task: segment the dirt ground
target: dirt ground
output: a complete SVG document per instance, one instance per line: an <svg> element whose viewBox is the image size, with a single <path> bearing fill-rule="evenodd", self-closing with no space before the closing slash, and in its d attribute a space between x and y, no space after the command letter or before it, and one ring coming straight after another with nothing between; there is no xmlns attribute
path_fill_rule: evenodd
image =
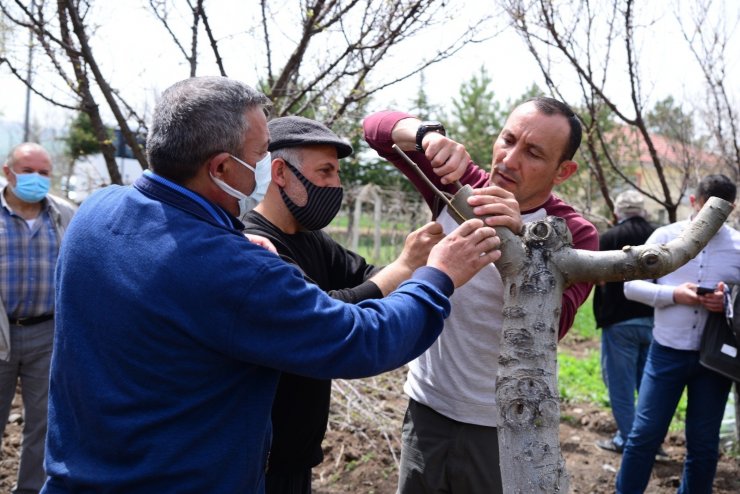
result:
<svg viewBox="0 0 740 494"><path fill-rule="evenodd" d="M373 378L353 381L335 381L329 431L324 442L325 458L323 463L314 469L313 489L315 494L392 494L396 490L400 427L406 403L402 390L404 371L399 370ZM566 460L572 493L594 494L613 493L615 477L622 456L596 448L594 441L611 437L616 427L610 412L587 404L562 404L560 434L562 452ZM655 464L647 494L675 493L679 482L685 451L683 433L670 434L664 446L671 459ZM3 437L0 461L0 494L9 493L14 482L17 469L22 423L20 400L18 395ZM740 460L722 453L714 485L714 494L740 494ZM587 342L569 342L567 337L562 344L569 347L575 355L594 343Z"/></svg>
<svg viewBox="0 0 740 494"><path fill-rule="evenodd" d="M313 489L315 494L382 494L395 492L397 477L397 468L384 437L373 430L330 430L325 441L326 459L315 470ZM570 492L585 494L603 494L615 492L615 479L620 463L621 456L614 453L606 452L595 446L595 441L611 437L616 428L610 413L593 407L564 405L561 409L562 417L560 431L561 447L570 479ZM683 433L670 435L664 446L670 457L669 461L656 463L646 494L674 494L678 488L685 452ZM722 454L714 484L714 494L736 494L740 492L740 460ZM400 454L396 447L395 454Z"/></svg>

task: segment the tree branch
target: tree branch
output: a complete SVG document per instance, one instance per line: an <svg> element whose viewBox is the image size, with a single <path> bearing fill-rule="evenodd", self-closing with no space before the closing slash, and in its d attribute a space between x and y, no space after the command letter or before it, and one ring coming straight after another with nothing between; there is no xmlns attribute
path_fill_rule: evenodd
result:
<svg viewBox="0 0 740 494"><path fill-rule="evenodd" d="M202 19L204 28L210 43L211 49L214 55L216 63L219 69L220 75L227 77L227 74L224 67L223 60L221 56L217 45L217 41L214 36L203 5L203 1L199 0L200 15Z"/></svg>
<svg viewBox="0 0 740 494"><path fill-rule="evenodd" d="M732 204L716 197L710 197L685 230L679 237L665 244L636 246L626 246L620 251L587 251L570 249L554 255L554 262L560 269L568 284L581 282L612 281L625 281L637 279L656 279L676 270L698 254L718 231L732 211Z"/></svg>

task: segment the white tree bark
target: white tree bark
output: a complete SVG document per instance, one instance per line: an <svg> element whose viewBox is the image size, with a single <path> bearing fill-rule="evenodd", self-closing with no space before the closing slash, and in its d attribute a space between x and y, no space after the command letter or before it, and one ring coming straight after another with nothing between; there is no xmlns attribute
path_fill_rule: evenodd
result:
<svg viewBox="0 0 740 494"><path fill-rule="evenodd" d="M499 446L503 491L510 494L568 492L568 477L560 450L558 432L560 413L557 379L557 340L562 294L567 285L578 282L621 281L658 278L676 269L698 254L724 223L732 208L726 201L712 197L708 201L682 236L666 244L660 245L628 246L619 251L598 252L574 249L570 233L563 218L551 217L526 225L521 237L504 228L496 228L502 242L502 257L496 263L504 284L504 322L498 375L496 379L496 397L499 408ZM461 219L475 217L466 201L473 189L466 185L453 198L450 206L458 211Z"/></svg>

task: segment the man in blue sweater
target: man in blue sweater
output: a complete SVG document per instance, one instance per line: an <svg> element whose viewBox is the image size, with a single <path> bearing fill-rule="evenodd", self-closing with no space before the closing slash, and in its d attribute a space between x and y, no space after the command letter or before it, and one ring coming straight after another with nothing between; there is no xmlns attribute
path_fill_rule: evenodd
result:
<svg viewBox="0 0 740 494"><path fill-rule="evenodd" d="M57 268L56 331L51 368L46 468L49 477L42 492L179 493L262 493L271 435L270 411L280 371L324 379L368 376L397 367L421 354L436 339L449 312L448 296L481 268L498 259L499 237L479 220L469 220L439 242L430 252L427 264L386 298L349 304L333 299L303 278L300 271L260 245L250 242L241 232L238 201L254 191L256 168L269 165L266 96L239 82L219 77L187 78L164 91L156 108L146 144L151 169L131 187L110 186L87 199L68 228Z"/></svg>

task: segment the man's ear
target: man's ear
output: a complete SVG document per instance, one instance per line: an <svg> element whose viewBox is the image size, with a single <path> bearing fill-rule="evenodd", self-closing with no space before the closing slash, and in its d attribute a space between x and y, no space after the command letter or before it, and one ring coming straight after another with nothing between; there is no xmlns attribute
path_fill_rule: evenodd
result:
<svg viewBox="0 0 740 494"><path fill-rule="evenodd" d="M578 165L575 161L567 160L560 163L555 177L554 178L553 183L557 185L565 181L570 177L578 170Z"/></svg>
<svg viewBox="0 0 740 494"><path fill-rule="evenodd" d="M224 173L224 168L227 162L230 157L229 153L224 152L215 155L208 160L207 164L207 168L210 173L214 176L221 179Z"/></svg>
<svg viewBox="0 0 740 494"><path fill-rule="evenodd" d="M283 189L287 184L286 173L288 173L288 169L285 161L281 158L274 158L272 162L271 175L271 181Z"/></svg>

